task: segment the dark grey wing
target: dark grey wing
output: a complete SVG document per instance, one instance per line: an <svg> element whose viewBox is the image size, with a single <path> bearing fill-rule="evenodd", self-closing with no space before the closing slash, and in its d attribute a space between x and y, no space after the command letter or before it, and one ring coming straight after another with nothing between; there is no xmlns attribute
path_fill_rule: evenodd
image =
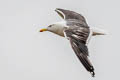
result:
<svg viewBox="0 0 120 80"><path fill-rule="evenodd" d="M87 24L85 18L80 14L73 11L62 9L58 8L55 10L63 19L67 20L70 19L74 19L80 21L81 21Z"/></svg>
<svg viewBox="0 0 120 80"><path fill-rule="evenodd" d="M92 74L93 78L95 74L94 72L94 69L89 59L88 58L88 49L86 45L86 41L88 37L89 33L89 29L88 28L84 28L82 29L79 27L72 29L67 29L64 31L66 35L70 41L72 47L77 56L83 65L86 69L88 71Z"/></svg>

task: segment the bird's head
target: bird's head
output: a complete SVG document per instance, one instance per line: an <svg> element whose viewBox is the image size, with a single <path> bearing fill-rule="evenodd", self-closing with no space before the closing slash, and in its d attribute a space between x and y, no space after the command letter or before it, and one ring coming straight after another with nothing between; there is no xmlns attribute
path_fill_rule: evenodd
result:
<svg viewBox="0 0 120 80"><path fill-rule="evenodd" d="M56 33L58 31L58 27L54 24L50 25L46 28L40 29L40 32L48 31Z"/></svg>
<svg viewBox="0 0 120 80"><path fill-rule="evenodd" d="M64 25L60 23L55 23L48 26L48 27L40 30L40 32L48 31L59 35L62 36L64 36L63 30L65 29Z"/></svg>

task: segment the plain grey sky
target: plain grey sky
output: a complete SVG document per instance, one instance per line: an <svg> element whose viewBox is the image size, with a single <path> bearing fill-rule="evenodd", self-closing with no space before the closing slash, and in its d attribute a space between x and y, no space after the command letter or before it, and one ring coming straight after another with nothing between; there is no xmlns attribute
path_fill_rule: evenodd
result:
<svg viewBox="0 0 120 80"><path fill-rule="evenodd" d="M119 28L120 30L120 7L119 5L120 1L118 0L58 0L4 0L0 0L0 80L91 80L119 80L120 78L120 48L119 44L120 39L119 35L120 33ZM69 43L69 41L64 38L60 37L49 32L40 33L37 31L41 28L47 27L50 24L57 21L61 21L62 19L58 16L56 12L54 12L55 8L60 8L72 10L80 13L85 16L89 25L89 26L98 27L107 30L109 33L109 35L103 36L97 36L92 38L89 45L90 58L95 68L96 76L95 78L92 78L90 74L86 71L75 55Z"/></svg>

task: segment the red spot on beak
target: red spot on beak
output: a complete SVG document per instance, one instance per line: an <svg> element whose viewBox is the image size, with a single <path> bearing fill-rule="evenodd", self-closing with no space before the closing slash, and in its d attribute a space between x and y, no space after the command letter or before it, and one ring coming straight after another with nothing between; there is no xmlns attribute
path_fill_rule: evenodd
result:
<svg viewBox="0 0 120 80"><path fill-rule="evenodd" d="M41 29L40 32L47 31L47 29L43 28L45 29Z"/></svg>
<svg viewBox="0 0 120 80"><path fill-rule="evenodd" d="M43 32L42 28L40 31L41 32Z"/></svg>

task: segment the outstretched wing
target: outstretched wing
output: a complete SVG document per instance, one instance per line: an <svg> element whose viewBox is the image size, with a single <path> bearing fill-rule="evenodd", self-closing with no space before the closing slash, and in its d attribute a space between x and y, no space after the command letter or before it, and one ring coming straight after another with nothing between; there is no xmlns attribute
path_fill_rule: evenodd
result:
<svg viewBox="0 0 120 80"><path fill-rule="evenodd" d="M90 31L89 27L86 22L85 18L80 14L73 11L63 9L57 8L55 11L64 19L65 19L67 23L66 24L70 27L65 30L64 31L65 35L70 41L72 47L77 56L83 65L86 69L88 71L92 74L93 77L95 75L93 66L92 65L89 59L88 58L88 49L86 45L87 40L90 33Z"/></svg>
<svg viewBox="0 0 120 80"><path fill-rule="evenodd" d="M66 36L67 36L70 41L72 47L78 58L86 69L88 71L92 74L93 78L95 74L94 72L94 69L89 59L88 58L88 49L86 45L86 41L88 37L89 33L89 29L86 27L87 28L83 27L84 28L80 27L76 27L73 29L67 29L64 31Z"/></svg>
<svg viewBox="0 0 120 80"><path fill-rule="evenodd" d="M86 21L84 17L80 14L73 11L62 9L58 8L55 10L63 19L67 20L68 19L73 19L87 23L86 22Z"/></svg>

